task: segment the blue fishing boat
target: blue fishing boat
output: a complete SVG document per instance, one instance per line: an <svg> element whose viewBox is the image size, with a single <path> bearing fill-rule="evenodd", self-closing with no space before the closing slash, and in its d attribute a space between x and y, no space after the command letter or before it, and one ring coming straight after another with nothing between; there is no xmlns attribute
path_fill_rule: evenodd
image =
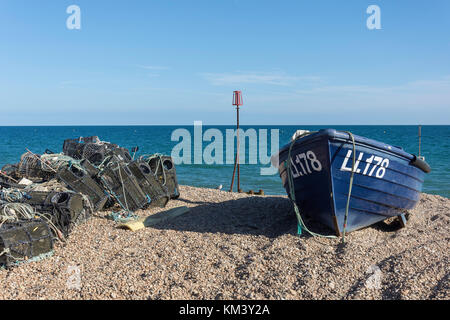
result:
<svg viewBox="0 0 450 320"><path fill-rule="evenodd" d="M430 167L424 160L404 151L403 149L353 134L332 129L325 129L312 133L306 133L294 138L292 142L281 149L272 159L273 165L278 167L282 182L289 196L301 213L308 215L335 231L337 235L360 229L394 216L399 216L402 222L406 223L404 213L408 210L414 208L419 199L425 174L430 172ZM298 213L300 227L301 218Z"/></svg>

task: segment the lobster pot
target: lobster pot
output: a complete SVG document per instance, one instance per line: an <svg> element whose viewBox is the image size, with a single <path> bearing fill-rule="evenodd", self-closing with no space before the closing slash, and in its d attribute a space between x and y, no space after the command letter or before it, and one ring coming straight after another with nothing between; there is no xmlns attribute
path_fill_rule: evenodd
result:
<svg viewBox="0 0 450 320"><path fill-rule="evenodd" d="M115 159L109 163L100 174L100 178L105 187L107 188L117 201L121 207L130 211L134 211L142 208L149 204L148 198L147 197L140 187L138 182L132 173L128 168L125 163L119 162Z"/></svg>
<svg viewBox="0 0 450 320"><path fill-rule="evenodd" d="M82 194L70 192L61 192L53 195L50 200L55 209L53 212L53 219L55 219L59 228L66 237L70 234L74 227L87 221L93 214L90 201L87 197L82 195Z"/></svg>
<svg viewBox="0 0 450 320"><path fill-rule="evenodd" d="M108 151L108 144L104 143L99 144L97 143L86 143L84 146L82 153L82 159L86 159L90 162L95 165L98 165L102 163L105 158L106 154Z"/></svg>
<svg viewBox="0 0 450 320"><path fill-rule="evenodd" d="M92 210L89 198L79 193L69 192L45 192L34 191L27 193L24 202L29 204L47 216L58 229L67 237L76 225L82 224L90 218L92 214Z"/></svg>
<svg viewBox="0 0 450 320"><path fill-rule="evenodd" d="M42 164L41 160L39 155L32 154L31 152L26 152L28 153L23 154L17 168L17 175L20 177L24 177L34 181L41 180L47 181L53 178L55 174L52 170L48 168L48 165ZM49 170L44 170L45 167Z"/></svg>
<svg viewBox="0 0 450 320"><path fill-rule="evenodd" d="M176 199L180 196L179 189L176 172L175 164L170 156L163 156L159 157L150 157L148 163L152 171L160 182L163 185L167 187L171 199Z"/></svg>
<svg viewBox="0 0 450 320"><path fill-rule="evenodd" d="M39 211L46 208L47 207L51 206L51 201L50 203L51 196L57 193L57 192L35 191L30 191L25 193L22 202L26 203L37 209Z"/></svg>
<svg viewBox="0 0 450 320"><path fill-rule="evenodd" d="M115 156L117 160L118 159L123 162L128 163L132 161L132 158L128 149L120 147L116 147L107 152L107 156Z"/></svg>
<svg viewBox="0 0 450 320"><path fill-rule="evenodd" d="M82 159L83 155L83 151L86 143L97 143L97 144L101 143L100 139L96 136L93 136L89 137L84 137L86 138L81 137L77 139L67 139L64 141L63 148L63 153L73 158L78 160Z"/></svg>
<svg viewBox="0 0 450 320"><path fill-rule="evenodd" d="M97 166L104 162L105 158L113 156L117 157L121 161L128 163L133 160L132 159L128 149L120 147L114 144L104 142L99 144L90 143L86 144L83 150L83 154L82 158L89 160L93 164Z"/></svg>
<svg viewBox="0 0 450 320"><path fill-rule="evenodd" d="M78 169L74 166L68 166L60 168L57 175L60 181L64 182L70 189L88 196L92 203L95 211L101 210L105 205L108 199L108 195L103 189L97 182L97 181L90 177L86 171Z"/></svg>
<svg viewBox="0 0 450 320"><path fill-rule="evenodd" d="M170 196L166 187L161 184L156 178L151 170L150 166L144 161L134 161L128 164L129 169L135 177L144 193L147 195L150 200L150 206L165 207L169 200L170 200Z"/></svg>
<svg viewBox="0 0 450 320"><path fill-rule="evenodd" d="M63 149L63 153L75 159L79 160L84 159L88 159L92 164L98 165L104 160L105 156L108 151L118 147L118 146L110 143L101 141L97 136L92 136L90 137L81 138L75 139L68 139L64 141Z"/></svg>
<svg viewBox="0 0 450 320"><path fill-rule="evenodd" d="M14 164L8 164L4 166L3 166L0 171L5 174L0 174L0 187L7 188L20 188L18 189L24 188L24 185L18 185L16 182L21 179L17 176L17 173L18 165Z"/></svg>
<svg viewBox="0 0 450 320"><path fill-rule="evenodd" d="M96 136L87 137L76 139L68 139L64 141L63 150L64 154L72 157L79 160L83 159L87 159L91 163L96 166L100 165L104 161L107 156L115 155L121 160L126 162L130 162L132 160L129 152L127 149L119 147L118 145L107 142L102 141Z"/></svg>
<svg viewBox="0 0 450 320"><path fill-rule="evenodd" d="M82 157L82 153L83 145L77 141L71 140L66 140L64 141L63 150L63 154L71 157L75 159L80 160Z"/></svg>
<svg viewBox="0 0 450 320"><path fill-rule="evenodd" d="M21 188L25 187L23 185L19 185L14 183L9 179L0 175L0 189L3 188Z"/></svg>
<svg viewBox="0 0 450 320"><path fill-rule="evenodd" d="M0 228L0 265L8 267L17 262L23 262L50 253L53 248L53 244L52 235L48 226L43 220L37 219L38 220L23 221L3 224Z"/></svg>
<svg viewBox="0 0 450 320"><path fill-rule="evenodd" d="M1 171L8 176L13 178L17 180L19 178L17 175L18 168L18 164L7 164L3 166L0 171ZM0 175L0 177L7 179L5 176Z"/></svg>
<svg viewBox="0 0 450 320"><path fill-rule="evenodd" d="M84 159L80 161L80 165L87 173L90 177L93 177L97 176L100 171L97 167L92 164L89 160L85 159Z"/></svg>

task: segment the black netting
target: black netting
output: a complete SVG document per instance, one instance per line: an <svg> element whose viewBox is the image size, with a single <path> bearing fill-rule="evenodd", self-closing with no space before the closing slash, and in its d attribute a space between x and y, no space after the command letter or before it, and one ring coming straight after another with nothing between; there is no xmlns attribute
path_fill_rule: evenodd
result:
<svg viewBox="0 0 450 320"><path fill-rule="evenodd" d="M76 139L68 139L64 141L63 150L64 154L79 160L83 159L87 159L93 164L98 165L102 163L108 153L113 150L117 149L121 149L117 145L102 141L96 136L89 137L83 137ZM124 149L125 150L128 152L128 150Z"/></svg>
<svg viewBox="0 0 450 320"><path fill-rule="evenodd" d="M43 220L37 219L39 220L26 221L22 221L11 223L4 223L0 228L0 264L8 267L17 262L24 262L28 260L51 252L53 248L53 241L49 226Z"/></svg>
<svg viewBox="0 0 450 320"><path fill-rule="evenodd" d="M175 165L171 157L162 155L163 156L151 156L147 158L147 162L149 165L152 171L156 176L160 183L166 186L172 199L178 198L180 194L179 189Z"/></svg>
<svg viewBox="0 0 450 320"><path fill-rule="evenodd" d="M99 175L104 185L121 206L123 208L129 211L133 211L145 207L149 202L148 198L139 185L135 177L125 164L114 156Z"/></svg>
<svg viewBox="0 0 450 320"><path fill-rule="evenodd" d="M117 159L126 163L128 163L132 161L132 158L130 154L128 149L119 147L117 147L108 151L107 156L115 156Z"/></svg>
<svg viewBox="0 0 450 320"><path fill-rule="evenodd" d="M63 193L57 193L51 197L51 202L53 206L53 214L52 216L57 226L63 233L67 237L75 226L86 222L92 215L92 207L89 199L81 194L65 192Z"/></svg>
<svg viewBox="0 0 450 320"><path fill-rule="evenodd" d="M3 173L1 176L5 178L11 179L11 178L16 180L20 178L17 175L18 168L18 164L6 164L6 165L2 167L0 171Z"/></svg>
<svg viewBox="0 0 450 320"><path fill-rule="evenodd" d="M60 231L61 231L66 238L75 226L84 222L92 216L92 206L88 197L79 193L71 192L50 192L32 191L26 193L26 197L21 201L30 205L43 215Z"/></svg>
<svg viewBox="0 0 450 320"><path fill-rule="evenodd" d="M16 175L20 178L24 177L31 180L35 181L40 180L47 181L51 179L55 176L55 172L53 168L49 164L44 161L42 161L40 155L35 154L30 152L27 152L21 156L21 160L17 166Z"/></svg>
<svg viewBox="0 0 450 320"><path fill-rule="evenodd" d="M82 159L86 159L90 162L95 165L98 165L102 163L105 158L106 154L108 150L108 145L104 143L99 144L97 143L88 143L84 145L84 146L82 154Z"/></svg>
<svg viewBox="0 0 450 320"><path fill-rule="evenodd" d="M160 183L158 181L151 170L150 166L144 161L137 160L132 162L128 164L128 167L133 174L136 178L140 186L143 191L149 198L150 206L164 207L170 199L170 196L167 188Z"/></svg>
<svg viewBox="0 0 450 320"><path fill-rule="evenodd" d="M108 194L103 187L103 186L91 177L87 170L81 170L73 166L67 166L65 167L61 167L57 175L59 180L63 182L73 190L84 195L88 196L93 205L95 210L102 210L108 199Z"/></svg>

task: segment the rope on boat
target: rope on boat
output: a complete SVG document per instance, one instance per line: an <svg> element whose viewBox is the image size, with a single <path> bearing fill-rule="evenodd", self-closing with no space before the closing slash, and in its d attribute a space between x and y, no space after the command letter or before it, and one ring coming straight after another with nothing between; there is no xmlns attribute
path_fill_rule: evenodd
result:
<svg viewBox="0 0 450 320"><path fill-rule="evenodd" d="M353 183L355 170L356 147L354 137L352 133L348 131L343 131L348 134L349 134L349 136L352 140L353 148L352 167L351 176L350 174L349 188L347 200L345 213L344 224L342 240L343 244L345 241L345 237L347 225L348 215L351 195Z"/></svg>
<svg viewBox="0 0 450 320"><path fill-rule="evenodd" d="M288 157L285 162L285 166L287 170L289 190L290 192L290 198L293 204L295 213L298 221L298 234L301 234L302 230L307 231L310 235L314 237L318 237L334 239L339 237L332 235L324 235L313 232L308 229L303 220L296 202L295 192L293 179L291 167L292 166L291 153L293 146L297 140L303 137L318 132L316 131L311 132L307 132L295 137L291 143L289 148ZM352 188L354 177L355 166L356 148L355 141L354 137L352 133L348 131L343 131L348 134L352 141L353 147L352 168L349 185L349 188L345 213L343 234L342 241L345 242L345 237L347 225L348 215Z"/></svg>

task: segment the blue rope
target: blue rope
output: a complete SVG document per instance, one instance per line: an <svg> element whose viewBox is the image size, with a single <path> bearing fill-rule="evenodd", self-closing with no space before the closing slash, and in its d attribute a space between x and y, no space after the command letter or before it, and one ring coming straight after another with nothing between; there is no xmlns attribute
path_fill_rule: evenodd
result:
<svg viewBox="0 0 450 320"><path fill-rule="evenodd" d="M122 210L118 212L112 212L112 213L108 215L108 217L116 222L120 222L121 223L136 219L138 217L133 212L124 210Z"/></svg>

